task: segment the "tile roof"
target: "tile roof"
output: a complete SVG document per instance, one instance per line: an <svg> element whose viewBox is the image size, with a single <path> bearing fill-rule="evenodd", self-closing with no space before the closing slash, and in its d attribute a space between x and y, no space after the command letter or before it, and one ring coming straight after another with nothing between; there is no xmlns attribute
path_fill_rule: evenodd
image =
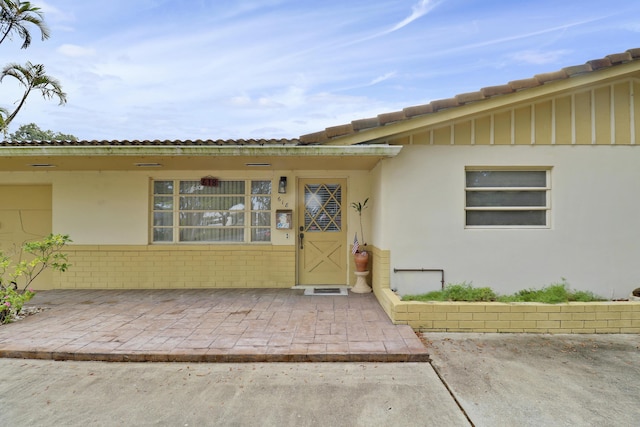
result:
<svg viewBox="0 0 640 427"><path fill-rule="evenodd" d="M141 141L137 140L120 140L114 141L102 140L58 141L0 141L0 147L4 146L17 147L51 147L66 146L85 147L108 146L110 147L119 146L211 146L294 146L299 145L299 139L266 139L208 140L201 140L145 140Z"/></svg>
<svg viewBox="0 0 640 427"><path fill-rule="evenodd" d="M557 71L539 74L529 78L511 81L506 84L482 88L479 91L459 94L451 98L435 100L429 103L405 108L400 111L381 114L376 117L355 120L350 123L327 128L321 131L300 136L300 143L304 145L322 144L335 138L347 136L363 131L384 126L388 124L412 119L416 117L434 113L446 109L454 108L480 101L543 85L547 83L562 80L626 63L633 61L640 60L640 48L634 48L621 53L610 54L603 58L591 60L582 65L570 66Z"/></svg>

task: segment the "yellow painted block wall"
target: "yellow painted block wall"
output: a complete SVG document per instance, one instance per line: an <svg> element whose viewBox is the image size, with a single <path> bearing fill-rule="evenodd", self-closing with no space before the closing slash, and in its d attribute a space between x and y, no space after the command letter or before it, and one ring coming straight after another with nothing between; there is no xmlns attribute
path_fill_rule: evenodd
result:
<svg viewBox="0 0 640 427"><path fill-rule="evenodd" d="M390 273L390 251L386 250L382 250L372 246L373 259L371 265L371 282L372 288L375 292L382 289L390 287L390 279L389 275Z"/></svg>
<svg viewBox="0 0 640 427"><path fill-rule="evenodd" d="M373 252L371 283L373 291L379 303L388 316L393 319L392 315L394 304L394 298L397 299L397 295L390 290L390 250L383 250L373 247L372 254Z"/></svg>
<svg viewBox="0 0 640 427"><path fill-rule="evenodd" d="M248 245L164 246L82 246L68 246L67 252L72 265L66 273L55 273L54 287L58 289L136 289L153 288L157 289L178 288L287 288L295 285L295 246Z"/></svg>
<svg viewBox="0 0 640 427"><path fill-rule="evenodd" d="M640 333L640 302L604 302L559 304L517 303L485 303L401 301L395 294L388 290L381 302L394 324L407 324L417 331L428 332L469 332L570 334L581 333L586 334L609 333Z"/></svg>

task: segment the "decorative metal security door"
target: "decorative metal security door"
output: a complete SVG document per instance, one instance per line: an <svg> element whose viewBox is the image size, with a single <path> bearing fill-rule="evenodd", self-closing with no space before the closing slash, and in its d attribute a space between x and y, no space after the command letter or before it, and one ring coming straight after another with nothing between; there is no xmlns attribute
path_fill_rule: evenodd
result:
<svg viewBox="0 0 640 427"><path fill-rule="evenodd" d="M347 284L346 232L343 226L345 218L345 212L342 205L345 187L345 180L330 179L332 180L299 180L299 199L298 263L298 284L303 285L343 285Z"/></svg>

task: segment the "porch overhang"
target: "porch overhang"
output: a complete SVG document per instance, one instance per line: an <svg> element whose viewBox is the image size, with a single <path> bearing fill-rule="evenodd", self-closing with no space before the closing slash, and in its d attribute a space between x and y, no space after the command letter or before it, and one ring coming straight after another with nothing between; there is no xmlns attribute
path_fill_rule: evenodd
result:
<svg viewBox="0 0 640 427"><path fill-rule="evenodd" d="M184 146L178 145L148 146L0 146L0 171L32 171L39 170L58 171L125 170L129 171L153 168L169 170L254 170L258 168L281 170L371 170L380 160L397 156L403 147L380 144L370 145L328 146L315 145L297 146Z"/></svg>

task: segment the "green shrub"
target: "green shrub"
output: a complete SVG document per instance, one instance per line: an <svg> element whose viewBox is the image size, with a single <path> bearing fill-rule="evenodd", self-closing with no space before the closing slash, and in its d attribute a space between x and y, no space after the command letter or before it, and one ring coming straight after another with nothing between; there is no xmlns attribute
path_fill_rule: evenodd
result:
<svg viewBox="0 0 640 427"><path fill-rule="evenodd" d="M483 301L514 302L536 302L552 304L571 302L571 301L582 302L603 301L606 300L588 291L571 291L569 286L565 279L560 282L538 289L531 288L522 290L510 295L498 295L489 287L474 288L469 284L465 282L461 284L449 284L441 291L435 291L424 294L416 295L406 295L402 297L402 301L454 301L477 302Z"/></svg>
<svg viewBox="0 0 640 427"><path fill-rule="evenodd" d="M67 270L70 265L67 261L67 255L61 252L62 248L71 241L68 235L51 234L41 241L24 243L20 258L25 254L30 254L30 261L22 259L14 265L10 256L0 252L0 323L9 323L19 314L23 304L31 299L35 294L28 286L47 268L63 272Z"/></svg>
<svg viewBox="0 0 640 427"><path fill-rule="evenodd" d="M442 291L433 291L425 294L417 295L406 295L401 299L406 301L410 300L417 301L469 301L473 302L484 301L495 301L496 295L494 291L489 287L475 288L472 285L465 282L461 284L448 284Z"/></svg>
<svg viewBox="0 0 640 427"><path fill-rule="evenodd" d="M600 301L604 301L607 299L602 298L589 291L575 291L569 294L569 301L582 302Z"/></svg>
<svg viewBox="0 0 640 427"><path fill-rule="evenodd" d="M537 302L555 304L569 301L568 300L568 293L566 287L561 284L555 284L539 289L527 289L516 292L516 293L505 298L498 298L498 301L511 302Z"/></svg>
<svg viewBox="0 0 640 427"><path fill-rule="evenodd" d="M446 301L443 291L434 291L423 294L413 295L404 295L401 300L408 301Z"/></svg>
<svg viewBox="0 0 640 427"><path fill-rule="evenodd" d="M32 290L28 289L22 292L19 292L11 287L7 288L0 288L0 324L11 322L20 312L24 304L32 298L35 294Z"/></svg>

